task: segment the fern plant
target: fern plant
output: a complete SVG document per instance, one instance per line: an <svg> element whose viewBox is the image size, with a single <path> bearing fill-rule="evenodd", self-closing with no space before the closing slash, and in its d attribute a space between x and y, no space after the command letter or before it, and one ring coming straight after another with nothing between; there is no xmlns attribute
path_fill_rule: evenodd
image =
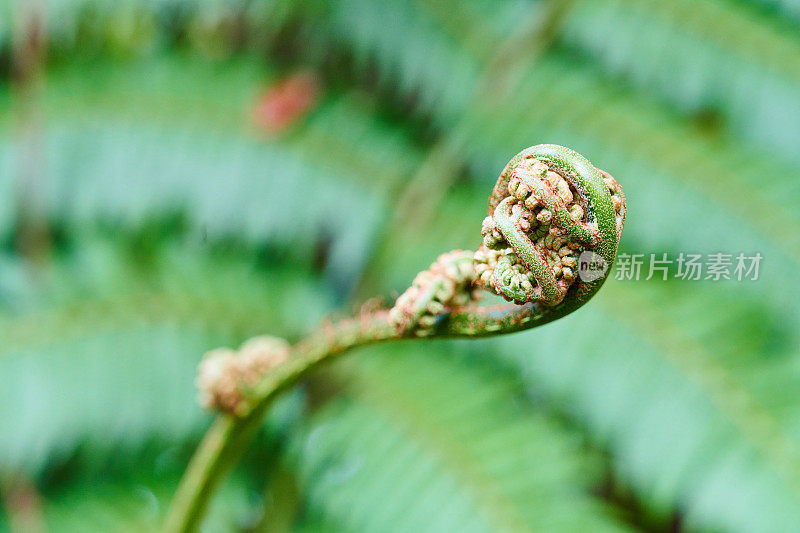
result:
<svg viewBox="0 0 800 533"><path fill-rule="evenodd" d="M0 532L38 523L56 531L154 529L162 520L192 450L211 420L196 407L192 375L203 352L269 331L296 345L315 324L345 321L334 309L363 313L353 302L400 288L444 249L473 249L490 179L512 153L538 138L573 147L619 177L632 206L620 251L627 254L760 253L765 257L758 281L684 281L673 269L648 281L613 283L594 297L592 305L527 334L472 340L382 343L308 372L254 429L257 439L218 491L204 526L212 530L374 531L473 530L794 531L800 523L797 349L798 341L797 143L797 11L789 0L612 1L454 0L197 2L193 0L0 2L0 284ZM15 63L25 36L18 15L39 4L43 21L42 88L29 95ZM445 322L433 312L417 313L408 297L397 323L419 320L418 332L433 333ZM487 269L505 295L523 297L529 289L504 259L508 280ZM31 220L47 232L32 257L23 237ZM41 186L21 196L20 181L31 168ZM35 136L19 135L32 109ZM377 299L362 309L367 314L390 307ZM20 165L24 153L35 154L36 165ZM497 221L485 223L490 243Z"/></svg>
<svg viewBox="0 0 800 533"><path fill-rule="evenodd" d="M182 531L196 528L215 483L278 393L283 391L321 362L354 346L407 337L461 336L473 337L515 332L555 320L579 308L593 296L601 286L615 257L626 214L625 198L617 181L574 151L555 145L538 145L518 153L502 172L489 200L489 215L482 225L483 244L476 253L457 250L440 256L428 270L421 272L390 310L367 312L358 317L329 324L292 348L279 338L261 337L244 344L238 353L225 349L208 353L200 368L198 382L205 405L228 412L209 430L186 473L167 519L167 531ZM507 299L513 305L499 306L480 302L476 293L481 287ZM586 268L595 261L603 267L593 275Z"/></svg>

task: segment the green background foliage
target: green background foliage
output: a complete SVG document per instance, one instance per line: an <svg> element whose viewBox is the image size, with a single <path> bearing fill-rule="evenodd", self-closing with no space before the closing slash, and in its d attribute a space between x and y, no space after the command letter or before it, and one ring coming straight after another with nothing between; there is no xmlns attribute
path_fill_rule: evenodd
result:
<svg viewBox="0 0 800 533"><path fill-rule="evenodd" d="M621 246L624 253L761 253L764 257L757 282L667 280L609 281L593 301L569 317L539 329L492 340L405 342L362 350L315 373L277 404L246 457L214 499L206 531L744 531L793 531L800 528L800 137L800 4L792 0L499 0L233 0L52 0L41 6L47 53L31 64L43 83L25 75L26 1L4 0L0 7L0 490L0 530L137 531L155 528L210 417L196 406L193 379L204 351L266 333L297 340L331 314L355 311L372 294L396 295L442 251L476 248L487 197L505 161L526 146L544 142L570 146L615 176L626 190L629 212ZM270 123L259 103L278 104L297 96L310 99L284 121ZM303 86L286 84L300 75L313 81Z"/></svg>

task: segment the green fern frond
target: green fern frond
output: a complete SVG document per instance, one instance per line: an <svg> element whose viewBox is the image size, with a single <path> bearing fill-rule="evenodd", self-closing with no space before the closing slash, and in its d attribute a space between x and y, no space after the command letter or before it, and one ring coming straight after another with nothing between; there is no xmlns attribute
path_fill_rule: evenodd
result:
<svg viewBox="0 0 800 533"><path fill-rule="evenodd" d="M512 67L518 89L507 95L475 98L505 41L540 12L544 2L418 1L198 2L194 0L63 0L45 4L53 54L47 82L45 146L47 218L62 232L54 245L55 263L39 286L18 257L0 258L0 450L0 466L37 473L84 448L127 453L154 439L180 444L194 437L207 420L194 405L193 368L204 350L267 331L293 337L316 322L335 300L310 271L325 254L327 271L346 286L354 281L404 182L426 159L424 148L411 141L407 125L378 118L380 108L414 110L418 137L448 145L471 175L447 191L425 234L390 238L392 260L378 266L386 292L405 285L444 248L473 248L487 188L511 153L540 139L573 146L620 179L632 204L622 248L633 253L724 251L764 254L761 281L733 284L611 282L588 311L536 332L481 347L487 360L463 356L464 344L449 343L415 354L407 347L370 351L342 368L344 394L309 416L290 453L309 504L302 530L489 529L627 529L616 505L589 494L613 472L613 495L635 503L657 529L676 518L689 529L730 531L793 530L800 521L800 436L797 421L799 303L800 225L796 145L800 145L800 43L793 25L778 16L797 11L792 0L760 0L775 10L755 8L737 0L577 2L555 47L535 62L526 55ZM279 135L267 138L253 123L256 103L282 74L263 54L279 28L291 44L308 37L313 46L275 52L282 62L321 64L337 86ZM139 504L127 480L113 480L90 501L88 483L48 496L48 519L79 528L82 515L107 528L152 528L152 512ZM11 97L6 83L0 86L0 210L0 232L5 243L16 224ZM189 244L164 243L160 221L179 215ZM89 228L111 224L119 247L82 244ZM0 4L0 46L12 42L11 1ZM262 270L234 251L262 245ZM154 482L152 492L158 501L175 487L173 479ZM156 228L133 247L128 230ZM519 370L527 392L509 370L497 358ZM235 40L231 22L246 29ZM208 240L227 248L195 246Z"/></svg>
<svg viewBox="0 0 800 533"><path fill-rule="evenodd" d="M513 377L476 353L469 357L452 355L457 346L453 343L420 353L407 346L378 351L368 349L349 369L343 398L335 399L314 417L292 444L294 461L313 516L318 514L345 529L364 531L573 531L581 528L596 531L616 531L629 529L602 508L588 492L601 478L596 462L586 455L576 435L551 418L524 405L522 391Z"/></svg>
<svg viewBox="0 0 800 533"><path fill-rule="evenodd" d="M408 2L393 0L379 4L365 0L340 0L328 3L318 20L314 20L314 26L329 42L343 44L347 53L352 55L361 76L367 76L371 65L377 65L380 87L390 87L403 98L415 98L422 110L436 110L437 115L451 122L462 112L469 100L480 71L480 66L477 60L438 28L421 3ZM380 24L379 20L392 20L392 24ZM427 61L419 61L419 57L427 57Z"/></svg>
<svg viewBox="0 0 800 533"><path fill-rule="evenodd" d="M523 338L506 340L502 353L515 360L531 386L542 387L585 424L593 441L609 448L620 479L647 503L647 508L667 519L674 509L680 509L689 528L703 530L748 531L774 528L791 529L800 519L798 472L800 468L800 436L790 421L796 417L797 394L797 356L787 342L787 327L776 326L750 339L762 339L758 351L729 339L743 313L753 316L752 308L728 296L718 286L676 287L675 283L650 283L641 295L641 281L635 291L619 281L599 296L595 312L567 319L537 335L537 351L527 350ZM719 302L712 311L696 302L697 293ZM756 318L762 323L771 323L766 312ZM560 357L544 356L558 350ZM582 334L575 335L578 320ZM651 301L664 303L657 309ZM747 500L747 505L729 505Z"/></svg>
<svg viewBox="0 0 800 533"><path fill-rule="evenodd" d="M798 161L796 147L800 141L800 43L794 27L789 27L776 17L762 16L738 2L723 0L682 0L669 2L629 0L606 2L580 1L566 21L563 36L564 41L583 50L607 69L689 112L718 111L736 134L766 150L775 152L792 161Z"/></svg>
<svg viewBox="0 0 800 533"><path fill-rule="evenodd" d="M250 262L229 258L208 259L186 247L169 250L157 258L149 257L145 271L132 269L129 256L96 246L57 266L50 274L50 289L40 289L29 310L0 316L0 379L5 395L0 407L0 464L5 471L22 469L36 473L50 462L68 458L79 444L90 442L96 452L135 448L155 438L176 441L197 433L208 420L195 403L194 370L201 354L214 347L235 344L266 329L295 334L312 326L333 303L320 296L320 288L309 284L300 270L259 274ZM306 310L306 304L313 301L315 311Z"/></svg>
<svg viewBox="0 0 800 533"><path fill-rule="evenodd" d="M168 56L122 66L94 66L92 75L85 77L83 67L64 68L51 75L50 115L46 138L48 215L53 222L84 227L101 220L137 229L150 217L162 217L181 212L194 233L211 239L232 236L252 242L279 244L306 258L320 240L332 239L330 269L346 273L359 263L347 260L363 254L384 216L392 191L418 163L419 155L402 130L388 126L366 111L358 94L326 97L309 117L277 140L260 139L251 118L257 95L269 79L253 58L218 65ZM0 145L0 189L6 198L15 199L11 153L14 145L7 137ZM0 219L6 232L13 226L16 209L13 200L0 205ZM292 216L302 208L304 217Z"/></svg>

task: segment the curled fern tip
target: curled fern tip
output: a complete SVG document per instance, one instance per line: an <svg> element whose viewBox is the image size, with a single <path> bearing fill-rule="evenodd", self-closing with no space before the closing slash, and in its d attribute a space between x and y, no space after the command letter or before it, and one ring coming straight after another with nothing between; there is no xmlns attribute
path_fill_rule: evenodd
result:
<svg viewBox="0 0 800 533"><path fill-rule="evenodd" d="M555 145L537 145L522 151L510 161L500 175L489 201L489 214L482 223L483 242L475 255L476 272L480 286L518 304L533 302L548 306L560 305L570 295L584 301L599 288L608 270L598 277L585 272L585 251L598 254L607 268L613 263L625 216L625 199L620 186L609 174L596 168L579 154L567 148Z"/></svg>
<svg viewBox="0 0 800 533"><path fill-rule="evenodd" d="M595 294L605 280L615 259L626 212L625 198L620 186L609 174L594 167L587 159L570 149L555 145L536 145L517 154L502 171L489 200L489 216L484 219L481 230L482 243L476 252L457 250L443 254L426 270L419 273L391 309L372 309L355 318L340 320L327 325L291 347L281 339L261 336L244 344L238 352L222 348L208 353L199 367L198 383L202 405L234 415L221 418L208 432L181 484L167 518L167 531L188 531L198 524L211 489L251 428L255 426L272 399L320 363L355 346L395 339L418 337L474 337L504 334L528 329L553 321L579 308ZM509 303L488 302L487 292L504 297Z"/></svg>

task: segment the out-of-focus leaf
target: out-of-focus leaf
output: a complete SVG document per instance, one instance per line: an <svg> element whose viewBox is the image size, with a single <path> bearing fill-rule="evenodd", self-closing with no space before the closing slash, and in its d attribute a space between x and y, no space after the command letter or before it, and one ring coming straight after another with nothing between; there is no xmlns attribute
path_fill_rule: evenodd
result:
<svg viewBox="0 0 800 533"><path fill-rule="evenodd" d="M463 360L428 346L368 353L349 369L356 377L294 440L294 458L310 502L304 530L390 529L396 516L428 528L487 516L548 530L620 525L587 490L600 481L596 450L607 453L617 495L625 494L659 527L675 520L691 529L736 531L793 530L800 521L798 489L797 362L800 231L797 153L799 47L795 23L777 18L794 10L790 1L763 0L773 11L733 0L577 2L555 48L535 63L500 48L539 17L546 2L424 1L240 2L62 0L45 3L54 68L48 73L46 149L48 215L68 244L56 240L57 265L43 291L18 257L0 258L0 379L11 400L0 402L0 451L5 465L36 470L79 445L135 449L148 438L185 439L205 420L191 404L193 366L204 349L262 332L298 334L331 305L328 293L303 269L325 256L337 282L352 283L405 178L426 158L401 126L378 117L380 108L414 110L419 139L458 148L455 161L467 164L472 178L440 194L445 200L420 235L389 236L391 261L378 265L384 289L401 289L444 249L474 247L489 185L511 155L536 141L571 145L616 176L626 189L630 209L622 247L628 252L762 252L761 281L737 283L609 283L595 302L559 323L502 341L480 344L520 368L535 406L547 412L533 415L505 369ZM269 54L298 67L313 63L334 81L335 93L322 97L276 138L264 138L251 121L256 101L279 77L269 61L233 52L278 43ZM262 244L268 283L230 246L230 261L177 247L164 255L160 221L183 212L190 238ZM86 227L111 220L118 228L154 228L147 254L103 250L65 266L59 254L84 238ZM15 225L13 135L7 85L0 92L0 176L0 230L5 237ZM0 44L11 42L10 1L0 6ZM414 509L447 509L438 524L401 510L411 502ZM193 55L228 59L224 61L188 60L162 52L173 44ZM593 452L575 444L576 431L553 420L550 409L566 416ZM348 84L377 92L377 103L349 93ZM491 74L499 68L517 84L513 92ZM527 59L531 42L521 40L514 52ZM77 513L92 513L73 498ZM279 28L286 40L270 40Z"/></svg>
<svg viewBox="0 0 800 533"><path fill-rule="evenodd" d="M249 336L270 332L279 335L307 330L331 304L316 287L300 276L302 271L274 270L259 274L251 262L229 258L205 259L194 247L181 247L149 260L145 271L132 269L127 255L97 248L85 247L68 260L58 263L50 274L50 288L41 289L26 310L0 315L0 387L4 391L0 409L0 464L3 469L36 472L53 460L69 457L79 444L87 443L96 453L122 449L134 450L152 439L179 440L198 433L208 419L195 402L194 376L197 362L205 351L221 345L234 346Z"/></svg>
<svg viewBox="0 0 800 533"><path fill-rule="evenodd" d="M311 518L320 515L342 529L358 531L574 531L580 529L616 531L629 529L587 493L602 476L592 455L587 454L576 434L552 418L525 405L514 376L478 354L455 356L459 344L441 344L419 351L409 344L360 354L349 369L344 398L334 400L313 418L292 445L302 487L306 490Z"/></svg>
<svg viewBox="0 0 800 533"><path fill-rule="evenodd" d="M661 97L690 112L713 110L719 112L742 139L754 143L768 153L777 153L795 162L800 161L796 147L800 144L800 42L797 38L797 29L774 17L756 14L755 10L741 2L722 0L677 0L666 2L655 0L624 0L604 1L586 0L578 3L565 25L564 40L583 49L610 72L622 75L636 85L657 93Z"/></svg>
<svg viewBox="0 0 800 533"><path fill-rule="evenodd" d="M166 472L161 466L165 457L139 456L136 462L95 477L80 476L55 489L37 495L41 502L41 519L48 531L64 533L92 531L117 532L157 531L178 482L177 472ZM249 525L257 519L259 510L253 503L253 493L246 480L236 475L232 482L223 485L211 506L203 526L203 531L232 531ZM0 529L5 530L9 525L5 516L0 515Z"/></svg>
<svg viewBox="0 0 800 533"><path fill-rule="evenodd" d="M792 529L800 518L800 429L797 425L798 356L780 316L736 300L717 284L682 284L611 282L588 308L542 330L502 340L500 353L516 362L533 389L544 389L587 427L592 439L610 450L617 472L653 512L668 517L672 509L681 509L688 528L703 530L746 531Z"/></svg>
<svg viewBox="0 0 800 533"><path fill-rule="evenodd" d="M242 60L215 67L213 63L167 57L127 66L94 67L87 80L81 66L52 76L51 116L44 132L45 189L48 213L52 221L84 227L98 221L112 221L137 229L152 219L181 212L198 239L228 237L282 246L295 257L312 257L316 246L330 241L328 269L343 279L360 267L371 239L382 223L393 188L415 167L418 155L401 132L362 110L365 103L355 95L326 98L309 120L276 140L259 139L251 113L257 92L266 85L257 62ZM13 143L8 137L0 143L0 194L10 200L15 198ZM17 206L12 200L0 205L0 223L4 229L12 226Z"/></svg>

